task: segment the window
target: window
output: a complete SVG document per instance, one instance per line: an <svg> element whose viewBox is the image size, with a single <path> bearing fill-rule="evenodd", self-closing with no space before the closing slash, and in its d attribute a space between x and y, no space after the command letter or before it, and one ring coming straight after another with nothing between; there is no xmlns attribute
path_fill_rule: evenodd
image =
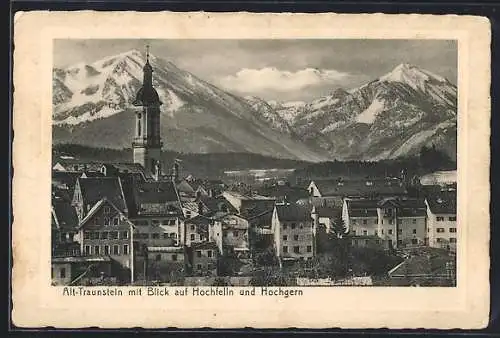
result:
<svg viewBox="0 0 500 338"><path fill-rule="evenodd" d="M118 239L118 231L111 231L110 234L110 239Z"/></svg>
<svg viewBox="0 0 500 338"><path fill-rule="evenodd" d="M287 235L284 235L283 237L283 241L287 241L288 238Z"/></svg>
<svg viewBox="0 0 500 338"><path fill-rule="evenodd" d="M365 218L363 221L364 226L365 225L367 224L367 220Z"/></svg>
<svg viewBox="0 0 500 338"><path fill-rule="evenodd" d="M444 239L442 238L438 238L435 240L439 243L444 242Z"/></svg>
<svg viewBox="0 0 500 338"><path fill-rule="evenodd" d="M104 224L105 226L109 226L110 225L110 221L109 218L105 217L104 220Z"/></svg>
<svg viewBox="0 0 500 338"><path fill-rule="evenodd" d="M109 245L105 245L104 248L104 253L105 255L109 255L110 253L110 249Z"/></svg>
<svg viewBox="0 0 500 338"><path fill-rule="evenodd" d="M194 231L195 229L195 225L191 225L190 228L191 231Z"/></svg>
<svg viewBox="0 0 500 338"><path fill-rule="evenodd" d="M402 234L402 229L399 229L397 230L398 234Z"/></svg>
<svg viewBox="0 0 500 338"><path fill-rule="evenodd" d="M106 231L102 231L104 232L101 232L101 239L108 239L108 234L110 234Z"/></svg>
<svg viewBox="0 0 500 338"><path fill-rule="evenodd" d="M156 262L157 261L160 261L161 259L161 254L157 254L155 257Z"/></svg>
<svg viewBox="0 0 500 338"><path fill-rule="evenodd" d="M375 237L376 236L378 236L378 232L376 229L374 232Z"/></svg>
<svg viewBox="0 0 500 338"><path fill-rule="evenodd" d="M89 245L85 245L84 250L85 255L90 255L90 247Z"/></svg>
<svg viewBox="0 0 500 338"><path fill-rule="evenodd" d="M208 263L207 268L209 270L213 270L213 267L211 263Z"/></svg>
<svg viewBox="0 0 500 338"><path fill-rule="evenodd" d="M207 250L207 257L211 258L212 256L212 250Z"/></svg>
<svg viewBox="0 0 500 338"><path fill-rule="evenodd" d="M287 224L283 224L283 230L285 230L289 227L288 226Z"/></svg>
<svg viewBox="0 0 500 338"><path fill-rule="evenodd" d="M187 218L191 218L191 211L186 211L186 216Z"/></svg>
<svg viewBox="0 0 500 338"><path fill-rule="evenodd" d="M393 233L392 229L389 229L388 232L389 235L392 235Z"/></svg>
<svg viewBox="0 0 500 338"><path fill-rule="evenodd" d="M100 248L97 244L95 247L94 245L94 255L99 255L100 253Z"/></svg>
<svg viewBox="0 0 500 338"><path fill-rule="evenodd" d="M412 231L413 234L416 234L417 232L416 228L415 230L414 228Z"/></svg>
<svg viewBox="0 0 500 338"><path fill-rule="evenodd" d="M389 220L389 224L392 225L393 224L393 220Z"/></svg>
<svg viewBox="0 0 500 338"><path fill-rule="evenodd" d="M307 251L308 253L312 252L312 246L307 246Z"/></svg>
<svg viewBox="0 0 500 338"><path fill-rule="evenodd" d="M109 214L110 212L110 207L109 206L105 206L104 208L104 212L105 214Z"/></svg>
<svg viewBox="0 0 500 338"><path fill-rule="evenodd" d="M292 223L291 225L291 229L295 229L296 227L296 223Z"/></svg>
<svg viewBox="0 0 500 338"><path fill-rule="evenodd" d="M202 265L201 264L197 264L197 270L202 270Z"/></svg>
<svg viewBox="0 0 500 338"><path fill-rule="evenodd" d="M456 217L449 217L448 220L451 221L456 221Z"/></svg>
<svg viewBox="0 0 500 338"><path fill-rule="evenodd" d="M152 235L152 239L159 239L160 237L159 233L153 233Z"/></svg>
<svg viewBox="0 0 500 338"><path fill-rule="evenodd" d="M168 239L169 238L169 234L167 233L163 233L163 239Z"/></svg>
<svg viewBox="0 0 500 338"><path fill-rule="evenodd" d="M196 251L197 257L202 257L202 253L201 250L198 250Z"/></svg>
<svg viewBox="0 0 500 338"><path fill-rule="evenodd" d="M294 246L294 253L300 253L300 247L298 246Z"/></svg>
<svg viewBox="0 0 500 338"><path fill-rule="evenodd" d="M119 219L120 218L117 217L113 218L113 225L117 226L118 224L119 226Z"/></svg>
<svg viewBox="0 0 500 338"><path fill-rule="evenodd" d="M437 228L437 233L444 233L445 231L445 229L443 228Z"/></svg>
<svg viewBox="0 0 500 338"><path fill-rule="evenodd" d="M382 224L384 224L384 220L382 218L381 223Z"/></svg>
<svg viewBox="0 0 500 338"><path fill-rule="evenodd" d="M123 239L128 239L128 231L123 231L121 237Z"/></svg>
<svg viewBox="0 0 500 338"><path fill-rule="evenodd" d="M190 240L193 241L195 240L195 234L191 234L190 236Z"/></svg>
<svg viewBox="0 0 500 338"><path fill-rule="evenodd" d="M436 220L439 221L444 221L444 217L438 217L440 216L436 217Z"/></svg>
<svg viewBox="0 0 500 338"><path fill-rule="evenodd" d="M119 255L119 246L117 245L113 245L113 254L115 255Z"/></svg>
<svg viewBox="0 0 500 338"><path fill-rule="evenodd" d="M403 224L403 220L402 219L398 219L397 222L398 225L402 225Z"/></svg>
<svg viewBox="0 0 500 338"><path fill-rule="evenodd" d="M354 229L352 230L351 231L354 236L356 235L356 230Z"/></svg>
<svg viewBox="0 0 500 338"><path fill-rule="evenodd" d="M382 229L381 232L382 236L384 233L384 229Z"/></svg>
<svg viewBox="0 0 500 338"><path fill-rule="evenodd" d="M90 238L90 232L85 231L84 234L84 239L89 240Z"/></svg>
<svg viewBox="0 0 500 338"><path fill-rule="evenodd" d="M287 246L283 246L283 253L288 253L288 247Z"/></svg>
<svg viewBox="0 0 500 338"><path fill-rule="evenodd" d="M238 237L239 235L238 231L233 231L233 237Z"/></svg>
<svg viewBox="0 0 500 338"><path fill-rule="evenodd" d="M363 230L363 235L366 236L367 234L367 230Z"/></svg>
<svg viewBox="0 0 500 338"><path fill-rule="evenodd" d="M60 271L60 278L66 278L66 270L65 268L61 268Z"/></svg>
<svg viewBox="0 0 500 338"><path fill-rule="evenodd" d="M91 232L91 239L96 240L98 240L100 236L99 237L99 232Z"/></svg>
<svg viewBox="0 0 500 338"><path fill-rule="evenodd" d="M300 223L299 226L300 229L303 229L304 228L304 224L302 223Z"/></svg>
<svg viewBox="0 0 500 338"><path fill-rule="evenodd" d="M456 238L450 238L450 243L456 243Z"/></svg>
<svg viewBox="0 0 500 338"><path fill-rule="evenodd" d="M399 240L397 241L398 245L402 245L402 240Z"/></svg>
<svg viewBox="0 0 500 338"><path fill-rule="evenodd" d="M172 261L177 261L177 254L172 254Z"/></svg>
<svg viewBox="0 0 500 338"><path fill-rule="evenodd" d="M299 240L299 236L298 235L294 235L294 241L298 241Z"/></svg>
<svg viewBox="0 0 500 338"><path fill-rule="evenodd" d="M126 244L124 244L123 247L123 253L124 255L128 255L129 253L129 246Z"/></svg>
<svg viewBox="0 0 500 338"><path fill-rule="evenodd" d="M416 224L417 222L418 221L414 218L413 220L412 218L412 224Z"/></svg>
<svg viewBox="0 0 500 338"><path fill-rule="evenodd" d="M413 239L412 240L412 244L418 244L418 240L415 238Z"/></svg>

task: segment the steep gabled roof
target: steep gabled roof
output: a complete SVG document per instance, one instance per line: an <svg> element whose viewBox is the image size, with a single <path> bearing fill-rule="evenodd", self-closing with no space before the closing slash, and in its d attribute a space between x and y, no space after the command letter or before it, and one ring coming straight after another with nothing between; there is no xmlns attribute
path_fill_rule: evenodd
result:
<svg viewBox="0 0 500 338"><path fill-rule="evenodd" d="M130 226L135 227L118 207L110 200L106 197L100 199L89 211L86 215L80 222L78 228L80 228L84 227L89 220L105 205L109 205L118 212L118 213Z"/></svg>
<svg viewBox="0 0 500 338"><path fill-rule="evenodd" d="M78 181L82 195L84 205L94 206L100 199L106 198L111 202L122 212L127 213L127 208L123 191L120 179L117 177L95 177L91 178L79 178Z"/></svg>
<svg viewBox="0 0 500 338"><path fill-rule="evenodd" d="M78 226L78 217L74 208L69 201L63 200L56 200L52 202L53 216L55 219L58 229L65 230L75 230Z"/></svg>

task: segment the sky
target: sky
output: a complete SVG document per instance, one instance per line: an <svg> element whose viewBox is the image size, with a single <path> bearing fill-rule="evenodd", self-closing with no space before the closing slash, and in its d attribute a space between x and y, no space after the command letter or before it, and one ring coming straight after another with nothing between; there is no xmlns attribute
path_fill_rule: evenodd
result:
<svg viewBox="0 0 500 338"><path fill-rule="evenodd" d="M88 64L108 56L128 51L132 49L145 50L145 45L150 45L150 52L156 56L172 62L180 68L190 72L198 77L235 94L243 96L254 95L268 100L289 101L302 100L306 101L326 95L338 88L350 89L371 81L389 72L401 63L409 63L446 78L453 83L457 83L457 42L449 40L365 40L341 39L234 40L158 40L122 39L106 40L96 39L78 40L54 40L54 67L63 68L82 62Z"/></svg>

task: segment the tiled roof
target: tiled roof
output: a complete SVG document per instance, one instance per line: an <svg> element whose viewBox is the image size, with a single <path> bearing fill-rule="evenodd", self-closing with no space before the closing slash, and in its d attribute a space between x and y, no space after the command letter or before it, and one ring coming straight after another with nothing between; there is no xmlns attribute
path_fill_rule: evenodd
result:
<svg viewBox="0 0 500 338"><path fill-rule="evenodd" d="M175 184L170 181L158 181L138 182L135 180L127 182L124 189L126 192L127 203L131 207L129 212L133 217L139 214L144 215L156 215L160 214L171 215L182 215L182 210Z"/></svg>
<svg viewBox="0 0 500 338"><path fill-rule="evenodd" d="M70 195L72 195L75 186L78 179L81 175L81 172L59 171L53 170L52 173L52 186L56 188L67 189L69 190Z"/></svg>
<svg viewBox="0 0 500 338"><path fill-rule="evenodd" d="M392 207L397 208L397 216L403 217L422 216L426 216L426 208L425 203L423 199L405 199L391 198L387 198L379 201L379 207L385 207L389 206Z"/></svg>
<svg viewBox="0 0 500 338"><path fill-rule="evenodd" d="M453 263L453 257L442 255L422 255L420 256L415 256L411 257L395 267L389 272L389 277L416 277L420 276L433 277L441 277L447 275L446 266L447 263Z"/></svg>
<svg viewBox="0 0 500 338"><path fill-rule="evenodd" d="M311 214L311 210L307 208L302 207L295 204L287 203L289 204L276 205L277 214L280 221L312 221Z"/></svg>
<svg viewBox="0 0 500 338"><path fill-rule="evenodd" d="M426 200L431 212L434 214L452 214L456 215L457 211L456 205L457 203L457 195L456 190L450 189L444 189L440 187L435 186L433 187L426 187L424 191L425 197L426 195Z"/></svg>
<svg viewBox="0 0 500 338"><path fill-rule="evenodd" d="M127 208L122 188L120 179L116 177L98 177L94 178L79 178L78 181L81 191L84 205L94 206L97 202L103 198L106 198L110 201L122 212L126 212Z"/></svg>
<svg viewBox="0 0 500 338"><path fill-rule="evenodd" d="M366 199L362 199L360 200L346 200L347 205L350 218L351 217L377 217L377 206L378 200Z"/></svg>
<svg viewBox="0 0 500 338"><path fill-rule="evenodd" d="M200 242L198 243L193 243L192 245L192 249L195 250L205 250L210 249L217 250L218 248L216 243L214 242Z"/></svg>
<svg viewBox="0 0 500 338"><path fill-rule="evenodd" d="M340 216L341 213L339 209L331 207L316 207L316 212L318 213L319 217L327 217L332 218Z"/></svg>
<svg viewBox="0 0 500 338"><path fill-rule="evenodd" d="M322 196L344 196L349 197L379 195L402 195L406 193L406 189L401 185L399 180L394 179L358 180L346 180L331 179L327 180L315 180L313 181L319 190Z"/></svg>
<svg viewBox="0 0 500 338"><path fill-rule="evenodd" d="M67 230L76 229L78 226L79 221L75 209L69 201L61 200L56 200L52 202L53 209L55 217L59 228L63 230Z"/></svg>

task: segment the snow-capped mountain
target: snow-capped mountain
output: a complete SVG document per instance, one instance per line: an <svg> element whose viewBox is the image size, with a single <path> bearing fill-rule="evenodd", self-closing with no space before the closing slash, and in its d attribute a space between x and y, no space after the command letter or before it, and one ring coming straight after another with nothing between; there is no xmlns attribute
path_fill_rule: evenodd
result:
<svg viewBox="0 0 500 338"><path fill-rule="evenodd" d="M162 136L167 149L183 152L250 152L279 157L318 161L326 159L324 150L317 151L308 147L290 134L280 132L268 124L265 116L256 113L249 101L226 92L177 67L172 63L150 54L150 63L153 68L153 83L163 103L161 116ZM128 52L102 59L91 64L80 64L64 69L53 69L53 133L55 142L69 142L102 147L130 147L134 124L134 114L131 106L131 102L142 83L142 68L145 63L145 56L136 49Z"/></svg>
<svg viewBox="0 0 500 338"><path fill-rule="evenodd" d="M423 145L434 144L448 153L452 158L456 158L456 130L457 88L446 79L410 64L401 64L389 73L360 87L351 90L337 89L329 95L307 103L294 103L288 106L282 104L276 105L276 111L289 122L290 127L308 144L316 143L320 147L329 151L332 157L340 159L373 159L393 158L417 152Z"/></svg>
<svg viewBox="0 0 500 338"><path fill-rule="evenodd" d="M410 64L401 64L389 73L360 87L349 90L337 89L328 95L309 102L298 101L288 102L266 101L257 97L241 97L228 93L163 59L150 55L150 62L154 69L153 82L162 102L162 136L167 149L183 152L250 152L286 158L296 158L313 161L332 159L356 159L371 160L399 157L417 152L424 145L433 144L447 152L452 158L456 158L456 131L457 87L445 79ZM136 50L108 57L90 64L79 64L63 69L53 69L53 132L55 142L69 142L102 147L129 147L134 125L134 115L131 102L142 83L145 56Z"/></svg>

